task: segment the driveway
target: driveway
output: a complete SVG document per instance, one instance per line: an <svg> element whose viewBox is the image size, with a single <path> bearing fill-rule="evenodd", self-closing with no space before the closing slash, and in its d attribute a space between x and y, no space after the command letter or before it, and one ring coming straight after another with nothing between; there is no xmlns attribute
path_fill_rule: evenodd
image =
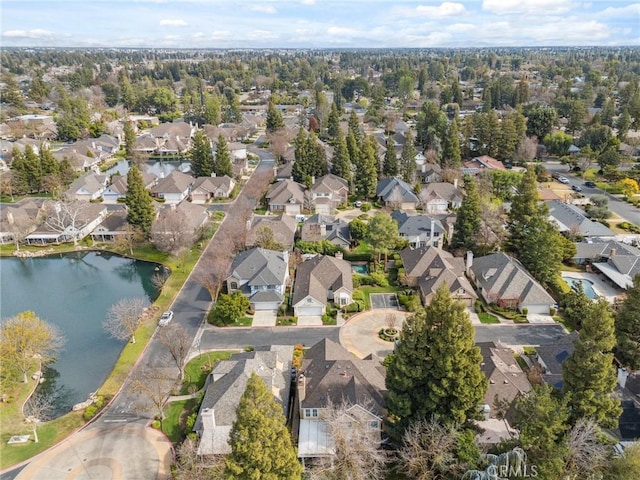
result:
<svg viewBox="0 0 640 480"><path fill-rule="evenodd" d="M274 327L276 324L277 310L261 310L259 311L254 311L253 318L252 327Z"/></svg>
<svg viewBox="0 0 640 480"><path fill-rule="evenodd" d="M302 315L298 316L297 323L298 326L307 327L322 326L323 324L322 320L322 316L318 315Z"/></svg>

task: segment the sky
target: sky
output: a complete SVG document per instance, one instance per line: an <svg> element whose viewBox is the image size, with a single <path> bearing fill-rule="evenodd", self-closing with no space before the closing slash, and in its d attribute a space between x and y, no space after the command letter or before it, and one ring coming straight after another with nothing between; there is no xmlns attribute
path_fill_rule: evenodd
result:
<svg viewBox="0 0 640 480"><path fill-rule="evenodd" d="M404 48L530 46L640 46L640 2L636 0L594 0L586 2L570 0L468 0L453 1L410 0L52 0L0 0L0 46L69 47L234 48Z"/></svg>

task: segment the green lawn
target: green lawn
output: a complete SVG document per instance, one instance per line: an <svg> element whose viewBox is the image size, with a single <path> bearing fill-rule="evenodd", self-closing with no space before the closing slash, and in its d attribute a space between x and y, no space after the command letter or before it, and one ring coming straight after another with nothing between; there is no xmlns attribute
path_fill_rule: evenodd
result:
<svg viewBox="0 0 640 480"><path fill-rule="evenodd" d="M195 391L200 390L204 386L207 376L218 361L227 359L235 352L231 351L213 351L201 355L191 360L185 367L185 379L183 382L181 389L180 394L185 394L190 393L189 388L190 385L195 385Z"/></svg>
<svg viewBox="0 0 640 480"><path fill-rule="evenodd" d="M185 422L187 418L197 406L197 399L189 399L168 403L165 408L165 414L166 416L162 423L162 430L173 443L176 444L183 440L186 433L185 431Z"/></svg>
<svg viewBox="0 0 640 480"><path fill-rule="evenodd" d="M297 324L297 318L295 317L284 317L278 316L276 320L276 325L279 326L292 326Z"/></svg>
<svg viewBox="0 0 640 480"><path fill-rule="evenodd" d="M478 316L481 323L486 324L496 324L500 323L499 319L494 315L488 313L482 312L483 313L478 313Z"/></svg>
<svg viewBox="0 0 640 480"><path fill-rule="evenodd" d="M573 332L575 329L573 325L566 319L564 317L558 316L554 316L553 319L557 322L562 324L566 328L568 332Z"/></svg>

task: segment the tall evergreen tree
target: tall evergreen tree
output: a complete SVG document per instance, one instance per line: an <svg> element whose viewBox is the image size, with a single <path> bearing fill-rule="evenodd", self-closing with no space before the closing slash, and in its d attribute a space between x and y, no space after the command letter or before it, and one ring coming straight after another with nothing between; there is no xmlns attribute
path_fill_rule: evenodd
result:
<svg viewBox="0 0 640 480"><path fill-rule="evenodd" d="M205 177L210 176L214 171L214 159L209 139L204 134L202 131L197 131L193 139L193 146L191 152L191 171L195 177Z"/></svg>
<svg viewBox="0 0 640 480"><path fill-rule="evenodd" d="M43 146L39 152L39 157L41 169L43 175L55 175L59 174L60 168L59 164L51 152L49 148Z"/></svg>
<svg viewBox="0 0 640 480"><path fill-rule="evenodd" d="M357 161L355 164L355 179L356 191L361 198L374 198L377 184L378 164L378 159L376 153L376 142L373 137L369 136L364 139L362 149L358 153Z"/></svg>
<svg viewBox="0 0 640 480"><path fill-rule="evenodd" d="M282 407L276 401L262 379L257 374L252 373L236 411L237 418L233 423L229 436L230 453L225 459L226 468L223 477L228 480L256 480L260 479L299 480L302 474L302 468L297 458L286 423Z"/></svg>
<svg viewBox="0 0 640 480"><path fill-rule="evenodd" d="M335 145L331 168L331 173L345 179L350 185L352 177L352 167L347 147L346 140L341 130L339 130L335 141Z"/></svg>
<svg viewBox="0 0 640 480"><path fill-rule="evenodd" d="M592 303L584 313L582 324L578 339L574 343L574 352L563 362L563 389L568 398L571 422L575 423L579 418L591 418L604 428L613 428L617 426L619 417L622 412L619 399L610 396L617 384L616 370L614 366L612 350L616 343L614 319L608 301L601 299L596 302Z"/></svg>
<svg viewBox="0 0 640 480"><path fill-rule="evenodd" d="M389 394L386 405L388 413L387 430L393 440L399 441L408 425L415 420L427 419L433 416L443 423L462 423L477 416L479 405L487 389L487 380L480 368L482 357L474 339L474 328L463 304L453 299L447 285L443 284L437 291L429 306L409 318L405 322L396 351L390 358L387 369L386 384Z"/></svg>
<svg viewBox="0 0 640 480"><path fill-rule="evenodd" d="M443 151L443 165L452 168L459 168L461 165L461 154L458 123L455 118L447 130L447 134L444 140Z"/></svg>
<svg viewBox="0 0 640 480"><path fill-rule="evenodd" d="M27 178L25 170L26 169L25 162L25 154L15 146L12 148L12 156L11 169L13 173L12 178L12 187L15 192L20 194L28 192L28 187Z"/></svg>
<svg viewBox="0 0 640 480"><path fill-rule="evenodd" d="M205 94L205 100L203 108L203 119L205 124L218 125L221 120L221 108L219 96L216 94Z"/></svg>
<svg viewBox="0 0 640 480"><path fill-rule="evenodd" d="M130 158L133 153L133 146L136 139L136 135L131 121L125 121L123 126L125 149L125 153L126 157Z"/></svg>
<svg viewBox="0 0 640 480"><path fill-rule="evenodd" d="M340 129L340 115L337 107L335 102L332 103L330 112L327 123L328 135L330 140L338 141L338 136Z"/></svg>
<svg viewBox="0 0 640 480"><path fill-rule="evenodd" d="M526 227L524 238L521 244L522 249L518 251L518 257L521 262L532 275L545 286L552 285L557 279L560 269L563 255L562 248L562 239L561 235L551 223L541 215L533 217Z"/></svg>
<svg viewBox="0 0 640 480"><path fill-rule="evenodd" d="M405 136L405 142L402 149L400 166L399 170L403 180L410 184L413 182L416 172L417 167L415 158L416 156L416 152L413 135L408 130Z"/></svg>
<svg viewBox="0 0 640 480"><path fill-rule="evenodd" d="M233 178L233 170L230 153L228 147L225 137L221 134L219 134L213 167L217 177L226 175Z"/></svg>
<svg viewBox="0 0 640 480"><path fill-rule="evenodd" d="M353 133L353 134L359 145L361 145L363 140L363 135L360 129L360 122L354 110L351 110L348 122L348 129L349 133Z"/></svg>
<svg viewBox="0 0 640 480"><path fill-rule="evenodd" d="M30 192L38 192L41 190L43 173L40 159L31 146L27 145L24 152L21 168L23 177Z"/></svg>
<svg viewBox="0 0 640 480"><path fill-rule="evenodd" d="M282 115L276 106L272 99L270 99L268 105L267 111L266 126L266 131L270 133L274 132L280 129L284 128L285 124Z"/></svg>
<svg viewBox="0 0 640 480"><path fill-rule="evenodd" d="M523 243L526 238L527 228L534 217L538 217L545 214L545 207L540 205L539 195L537 189L535 170L529 167L522 178L518 187L518 193L514 195L507 224L508 235L507 246L510 251L515 252L521 252L523 247Z"/></svg>
<svg viewBox="0 0 640 480"><path fill-rule="evenodd" d="M481 227L481 220L482 208L475 180L468 176L465 180L465 191L461 205L457 213L453 236L451 242L451 249L463 249L475 251L477 244L477 240Z"/></svg>
<svg viewBox="0 0 640 480"><path fill-rule="evenodd" d="M395 177L398 173L398 160L395 148L394 143L391 138L387 138L386 143L386 150L385 155L383 160L382 175L386 177Z"/></svg>
<svg viewBox="0 0 640 480"><path fill-rule="evenodd" d="M627 296L622 305L622 307L617 314L615 323L617 340L616 353L617 357L624 365L636 370L640 369L640 274L634 277L633 282L633 286L627 289Z"/></svg>
<svg viewBox="0 0 640 480"><path fill-rule="evenodd" d="M125 204L128 208L127 221L133 226L138 228L147 239L150 235L155 213L153 206L153 201L149 193L145 188L144 182L140 171L136 165L132 165L127 175L127 192L125 198Z"/></svg>

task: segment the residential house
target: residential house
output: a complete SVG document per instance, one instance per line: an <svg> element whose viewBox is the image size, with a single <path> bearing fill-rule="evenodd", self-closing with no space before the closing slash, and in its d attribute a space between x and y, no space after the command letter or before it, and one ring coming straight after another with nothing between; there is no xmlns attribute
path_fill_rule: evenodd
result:
<svg viewBox="0 0 640 480"><path fill-rule="evenodd" d="M423 184L427 183L440 182L442 181L442 168L437 164L427 163L423 163L418 167L417 176L419 182Z"/></svg>
<svg viewBox="0 0 640 480"><path fill-rule="evenodd" d="M253 215L252 219L247 222L249 231L247 236L246 247L252 247L256 246L258 233L262 227L270 229L273 234L273 241L278 243L291 250L295 242L295 236L297 229L297 223L294 217L283 214L278 216L269 215L263 216Z"/></svg>
<svg viewBox="0 0 640 480"><path fill-rule="evenodd" d="M52 152L52 154L57 161L60 162L67 160L75 172L82 172L87 171L90 169L97 168L100 162L97 158L86 155L86 152L82 153L71 147L66 147Z"/></svg>
<svg viewBox="0 0 640 480"><path fill-rule="evenodd" d="M381 426L385 413L384 404L387 391L385 384L385 371L378 358L370 356L364 359L359 359L337 343L325 338L307 350L298 376L296 401L300 414L298 438L298 456L304 460L319 457L329 457L335 454L335 446L329 434L325 420L328 414L328 407L346 405L348 409L346 413L345 422L364 424L371 432L371 438L374 445L378 445L381 440Z"/></svg>
<svg viewBox="0 0 640 480"><path fill-rule="evenodd" d="M401 179L394 177L379 180L376 190L376 197L386 206L399 209L406 210L416 209L419 203L419 199L413 191L412 187Z"/></svg>
<svg viewBox="0 0 640 480"><path fill-rule="evenodd" d="M21 240L26 236L36 230L41 221L41 216L43 212L43 200L39 199L26 198L15 203L5 205L0 211L0 244L22 241Z"/></svg>
<svg viewBox="0 0 640 480"><path fill-rule="evenodd" d="M500 403L511 405L519 396L528 392L532 389L532 385L514 357L514 352L509 348L499 345L494 342L484 342L476 344L481 350L482 358L481 369L487 378L488 382L488 388L484 398L484 412L487 418L495 418L505 414L496 404Z"/></svg>
<svg viewBox="0 0 640 480"><path fill-rule="evenodd" d="M268 347L258 347L253 351L233 354L228 360L219 361L208 376L205 388L205 393L193 429L199 435L198 455L224 455L230 453L231 449L228 442L231 429L236 419L236 411L250 376L255 373L265 382L267 389L273 393L275 399L282 407L285 418L289 417L289 402L291 383L291 364L294 347L276 345Z"/></svg>
<svg viewBox="0 0 640 480"><path fill-rule="evenodd" d="M127 220L128 211L124 208L122 208L108 214L96 228L91 233L91 237L94 242L114 242L120 237L134 235L130 225Z"/></svg>
<svg viewBox="0 0 640 480"><path fill-rule="evenodd" d="M113 175L111 178L111 184L106 187L102 195L105 202L110 203L116 202L121 198L125 198L127 192L128 184L127 175ZM158 182L158 178L155 174L145 172L141 174L146 189L149 190Z"/></svg>
<svg viewBox="0 0 640 480"><path fill-rule="evenodd" d="M578 332L572 332L571 334L565 335L553 343L536 347L535 359L540 367L543 381L557 388L562 388L563 383L562 368L562 363L574 352L574 343L578 337Z"/></svg>
<svg viewBox="0 0 640 480"><path fill-rule="evenodd" d="M518 397L530 391L532 387L527 377L518 364L511 349L498 345L493 342L483 342L476 345L480 347L482 358L481 369L488 380L488 388L485 394L483 408L484 419L476 423L483 432L477 436L478 443L484 445L494 445L506 440L517 438L517 433L509 424L513 419L513 404Z"/></svg>
<svg viewBox="0 0 640 480"><path fill-rule="evenodd" d="M144 154L152 154L156 151L158 146L155 137L150 133L145 133L145 134L138 136L134 142L131 151Z"/></svg>
<svg viewBox="0 0 640 480"><path fill-rule="evenodd" d="M292 170L294 162L292 161L287 161L281 166L277 170L275 176L276 180L280 181L285 180L292 180Z"/></svg>
<svg viewBox="0 0 640 480"><path fill-rule="evenodd" d="M153 197L163 199L168 203L178 203L187 198L191 191L191 188L195 180L192 176L174 169L168 176L161 179L151 188L151 193Z"/></svg>
<svg viewBox="0 0 640 480"><path fill-rule="evenodd" d="M191 189L190 198L193 203L206 203L214 199L229 198L236 184L235 180L226 175L219 177L200 177L196 178Z"/></svg>
<svg viewBox="0 0 640 480"><path fill-rule="evenodd" d="M340 204L346 204L348 197L349 188L347 181L333 174L328 174L315 180L312 185L310 190L311 196L311 201L316 213L327 215L331 214L337 209Z"/></svg>
<svg viewBox="0 0 640 480"><path fill-rule="evenodd" d="M207 224L210 218L208 209L204 206L186 202L165 204L160 207L153 225L153 231L154 241L160 241L165 244L168 251L173 251L176 249L168 247L176 242L183 243L192 243L198 237Z"/></svg>
<svg viewBox="0 0 640 480"><path fill-rule="evenodd" d="M428 212L433 214L438 213L445 213L451 209L458 209L461 205L463 196L457 187L457 183L453 184L442 182L430 183L422 187L419 196L422 208Z"/></svg>
<svg viewBox="0 0 640 480"><path fill-rule="evenodd" d="M291 180L284 180L271 185L265 197L267 200L269 211L276 213L283 213L294 216L301 214L305 203L305 186Z"/></svg>
<svg viewBox="0 0 640 480"><path fill-rule="evenodd" d="M163 123L151 129L149 132L155 140L156 146L154 152L163 155L178 155L187 152L191 147L191 140L196 130L192 124L181 121L182 122Z"/></svg>
<svg viewBox="0 0 640 480"><path fill-rule="evenodd" d="M394 210L391 215L398 225L398 230L400 237L408 242L411 247L434 246L442 248L444 241L446 231L440 220L434 218L426 215L410 215L400 210Z"/></svg>
<svg viewBox="0 0 640 480"><path fill-rule="evenodd" d="M108 213L106 205L96 203L78 202L71 204L51 201L46 204L46 220L24 238L25 243L32 245L58 244L83 239L99 225Z"/></svg>
<svg viewBox="0 0 640 480"><path fill-rule="evenodd" d="M467 306L472 306L477 297L473 287L465 276L465 260L461 258L456 258L448 252L432 246L424 246L417 248L406 247L400 253L404 275L402 280L406 285L418 288L424 305L428 305L438 289L442 284L446 284L454 299L462 302Z"/></svg>
<svg viewBox="0 0 640 480"><path fill-rule="evenodd" d="M583 264L587 263L604 275L614 284L622 289L627 289L632 285L634 276L640 273L640 249L622 242L616 241L594 241L590 242L582 242L576 243L576 255L572 258L576 263Z"/></svg>
<svg viewBox="0 0 640 480"><path fill-rule="evenodd" d="M476 175L482 171L487 169L492 170L506 170L506 168L502 162L498 160L487 155L476 157L469 161L463 162L462 173L464 175Z"/></svg>
<svg viewBox="0 0 640 480"><path fill-rule="evenodd" d="M239 291L249 298L251 306L254 310L276 310L284 299L284 294L289 278L288 260L289 256L287 251L279 252L258 248L253 248L237 254L232 263L230 276L226 280L227 292Z"/></svg>
<svg viewBox="0 0 640 480"><path fill-rule="evenodd" d="M120 147L120 143L118 139L109 135L104 134L97 138L92 138L75 142L68 147L71 148L78 152L84 153L90 156L94 157L101 163L114 157ZM91 155L88 154L90 151Z"/></svg>
<svg viewBox="0 0 640 480"><path fill-rule="evenodd" d="M305 261L297 266L293 291L292 304L295 316L320 316L325 313L327 301L332 302L341 307L352 303L353 285L352 279L351 264L341 258L341 255L335 257L324 255L317 255L311 259Z"/></svg>
<svg viewBox="0 0 640 480"><path fill-rule="evenodd" d="M546 291L531 275L518 260L501 252L473 259L473 255L468 255L467 268L467 273L480 291L482 298L488 303L495 303L501 307L517 309L522 312L526 308L528 313L549 315L551 306L555 305L555 301Z"/></svg>
<svg viewBox="0 0 640 480"><path fill-rule="evenodd" d="M350 246L350 231L348 223L333 216L315 214L305 220L301 228L301 240L307 242L317 242L327 240L335 245L346 248Z"/></svg>
<svg viewBox="0 0 640 480"><path fill-rule="evenodd" d="M588 238L615 239L616 234L600 222L596 222L586 217L585 212L576 206L565 203L559 200L553 200L545 202L549 209L549 218L553 223L557 225L561 233L566 232Z"/></svg>
<svg viewBox="0 0 640 480"><path fill-rule="evenodd" d="M249 136L249 131L247 127L239 124L223 124L216 126L207 124L203 126L203 132L214 143L218 141L218 137L222 135L228 143L235 142L242 142L247 140Z"/></svg>
<svg viewBox="0 0 640 480"><path fill-rule="evenodd" d="M85 201L97 200L102 196L105 190L108 179L107 175L99 174L92 172L88 172L75 180L64 193L64 195L67 199L71 199Z"/></svg>

